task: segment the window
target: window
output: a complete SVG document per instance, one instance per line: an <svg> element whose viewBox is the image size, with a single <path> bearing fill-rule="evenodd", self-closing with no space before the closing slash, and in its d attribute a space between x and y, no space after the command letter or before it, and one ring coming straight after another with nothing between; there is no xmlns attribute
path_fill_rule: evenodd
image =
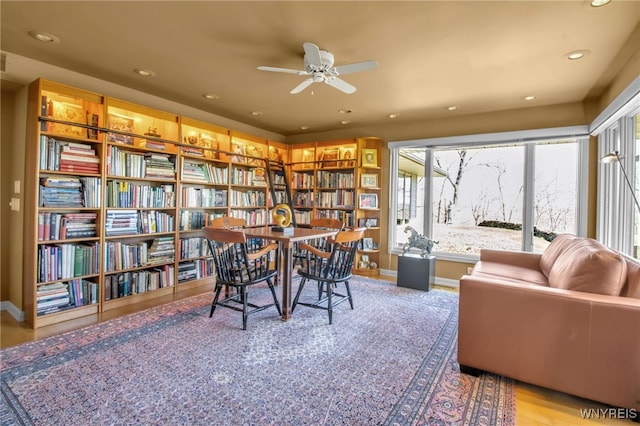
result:
<svg viewBox="0 0 640 426"><path fill-rule="evenodd" d="M637 114L631 117L622 117L608 127L598 136L599 142L599 158L616 151L619 156L619 161L600 164L598 207L598 239L608 246L636 258L640 259L640 209L638 202L640 194L640 116Z"/></svg>
<svg viewBox="0 0 640 426"><path fill-rule="evenodd" d="M557 137L552 137L549 130L472 136L456 138L390 143L392 170L397 167L397 180L392 183L392 203L396 203L398 212L402 211L401 189L406 185L404 176L413 168L423 170L423 185L418 185L415 200L423 200L427 208L417 209L416 217L407 221L398 215L390 223L397 223L397 227L390 227L389 237L393 251L399 252L408 237L407 225L438 242L433 250L442 258L468 260L469 256L478 257L481 248L533 251L542 252L556 234L567 232L582 235L587 231L578 217L587 213L581 200L585 198L586 176L581 175L579 165L587 154L587 140L586 127L561 129L549 129L557 132ZM406 158L411 158L415 164L407 164ZM458 143L450 144L451 139Z"/></svg>

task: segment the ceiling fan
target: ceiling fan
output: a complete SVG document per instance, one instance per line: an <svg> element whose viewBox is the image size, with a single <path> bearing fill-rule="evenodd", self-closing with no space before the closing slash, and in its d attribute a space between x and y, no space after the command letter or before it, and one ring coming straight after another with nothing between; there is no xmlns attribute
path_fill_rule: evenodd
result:
<svg viewBox="0 0 640 426"><path fill-rule="evenodd" d="M319 83L323 82L347 94L351 94L356 91L356 87L337 77L341 75L375 69L379 66L376 61L367 61L338 66L334 68L334 56L330 52L319 49L317 45L308 42L303 44L305 53L304 58L305 70L298 70L282 68L263 66L256 67L260 70L266 71L287 73L310 77L291 90L290 94L298 94L313 83Z"/></svg>

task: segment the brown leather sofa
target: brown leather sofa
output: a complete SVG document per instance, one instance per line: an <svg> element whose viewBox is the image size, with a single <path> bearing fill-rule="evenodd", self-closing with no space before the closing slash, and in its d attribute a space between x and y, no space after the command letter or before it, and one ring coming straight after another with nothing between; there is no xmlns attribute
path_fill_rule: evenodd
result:
<svg viewBox="0 0 640 426"><path fill-rule="evenodd" d="M468 275L460 279L458 361L463 372L485 371L622 408L640 410L640 263L607 248L595 240L564 234L556 237L543 254L489 250L482 250L480 260Z"/></svg>

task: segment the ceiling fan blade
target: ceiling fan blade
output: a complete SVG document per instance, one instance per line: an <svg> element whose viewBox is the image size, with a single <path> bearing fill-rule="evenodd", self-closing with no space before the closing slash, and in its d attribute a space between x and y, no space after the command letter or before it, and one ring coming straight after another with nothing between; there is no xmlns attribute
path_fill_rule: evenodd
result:
<svg viewBox="0 0 640 426"><path fill-rule="evenodd" d="M374 69L378 67L378 62L370 60L372 61L367 61L356 63L338 66L334 68L336 75L341 75L358 72L370 70Z"/></svg>
<svg viewBox="0 0 640 426"><path fill-rule="evenodd" d="M310 78L305 80L289 92L292 94L296 94L301 92L302 91L314 82L313 78Z"/></svg>
<svg viewBox="0 0 640 426"><path fill-rule="evenodd" d="M330 77L325 80L326 83L338 89L345 93L350 94L354 93L356 91L356 87L348 83L347 82L336 77Z"/></svg>
<svg viewBox="0 0 640 426"><path fill-rule="evenodd" d="M263 66L258 66L257 68L258 70L274 72L288 73L292 74L301 75L308 75L310 74L306 71L302 70L297 70L282 68Z"/></svg>
<svg viewBox="0 0 640 426"><path fill-rule="evenodd" d="M309 63L318 67L322 67L322 63L320 55L320 51L317 45L308 42L303 44L305 52L305 58Z"/></svg>

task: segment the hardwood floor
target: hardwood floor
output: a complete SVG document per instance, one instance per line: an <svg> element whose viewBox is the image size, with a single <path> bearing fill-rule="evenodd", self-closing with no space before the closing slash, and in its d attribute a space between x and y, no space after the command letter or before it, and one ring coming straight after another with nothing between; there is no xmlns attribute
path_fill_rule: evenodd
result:
<svg viewBox="0 0 640 426"><path fill-rule="evenodd" d="M603 419L584 419L581 415L581 410L598 409L607 409L607 406L565 394L518 382L516 386L516 417L517 425L530 426L617 425L623 425L636 424L629 420ZM117 309L103 313L40 328L36 330L31 329L23 322L18 322L6 311L0 311L0 349L26 342L37 340L111 319L112 318L141 310L173 300L173 296L167 296L142 303ZM394 281L394 279L382 276L378 278ZM436 287L445 290L456 291L446 287Z"/></svg>

